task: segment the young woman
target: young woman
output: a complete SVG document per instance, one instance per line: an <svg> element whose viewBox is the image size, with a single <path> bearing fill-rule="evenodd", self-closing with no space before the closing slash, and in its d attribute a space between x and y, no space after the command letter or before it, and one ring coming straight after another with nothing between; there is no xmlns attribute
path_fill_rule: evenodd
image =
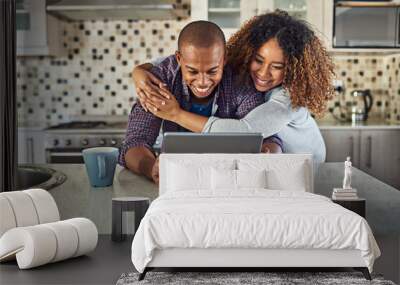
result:
<svg viewBox="0 0 400 285"><path fill-rule="evenodd" d="M139 66L134 69L133 76L141 103L147 109L155 115L164 119L174 121L182 126L195 132L261 132L266 137L277 133L283 142L283 152L288 153L312 153L315 162L319 163L325 160L325 145L317 125L310 112L318 116L325 112L327 101L334 96L332 82L334 74L334 67L332 62L321 42L306 22L290 17L286 12L278 11L254 17L229 39L227 46L227 62L238 76L235 84L239 84L250 91L255 88L265 99L265 103L254 109L241 120L225 119L214 117L205 117L181 110L174 97L162 85L158 80L147 71L149 65Z"/></svg>

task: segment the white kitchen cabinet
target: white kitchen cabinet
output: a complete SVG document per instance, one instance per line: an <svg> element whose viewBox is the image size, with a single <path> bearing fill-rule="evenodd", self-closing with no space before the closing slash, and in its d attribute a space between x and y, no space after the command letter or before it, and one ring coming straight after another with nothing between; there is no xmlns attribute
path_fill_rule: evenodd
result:
<svg viewBox="0 0 400 285"><path fill-rule="evenodd" d="M351 157L354 166L384 182L400 190L400 129L360 129L356 130L336 129L322 129L321 133L325 141L327 153L326 162L343 162L347 156Z"/></svg>
<svg viewBox="0 0 400 285"><path fill-rule="evenodd" d="M327 5L326 1L316 0L257 0L257 14L261 14L279 9L288 12L289 15L299 18L308 22L318 37L323 40L324 44L328 42L328 39L326 35L325 18L324 20Z"/></svg>
<svg viewBox="0 0 400 285"><path fill-rule="evenodd" d="M16 0L16 32L17 52L17 56L41 56L58 55L62 54L62 44L58 20L52 16L46 14L46 0Z"/></svg>
<svg viewBox="0 0 400 285"><path fill-rule="evenodd" d="M40 164L45 163L45 153L44 134L43 130L39 129L23 128L18 128L18 163Z"/></svg>
<svg viewBox="0 0 400 285"><path fill-rule="evenodd" d="M319 36L324 29L323 24L324 1L318 0L232 0L192 0L191 5L191 14L192 20L209 20L219 25L222 29L227 39L235 32L237 31L240 25L254 16L279 9L287 11L291 15L308 21L317 32Z"/></svg>
<svg viewBox="0 0 400 285"><path fill-rule="evenodd" d="M234 32L236 32L241 24L252 17L257 14L257 0L252 0L248 1L242 0L191 0L191 17L193 21L198 20L207 20L215 23L220 26L224 33L227 40Z"/></svg>
<svg viewBox="0 0 400 285"><path fill-rule="evenodd" d="M257 0L257 14L261 14L279 9L288 12L289 15L305 20L318 32L322 32L324 20L323 22L324 1L318 0Z"/></svg>

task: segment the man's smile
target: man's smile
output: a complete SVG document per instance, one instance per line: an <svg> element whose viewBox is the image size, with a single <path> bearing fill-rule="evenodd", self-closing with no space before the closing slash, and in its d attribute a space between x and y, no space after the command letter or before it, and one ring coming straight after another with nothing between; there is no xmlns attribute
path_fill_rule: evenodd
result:
<svg viewBox="0 0 400 285"><path fill-rule="evenodd" d="M213 89L213 86L204 87L202 88L194 86L192 86L194 90L194 93L199 96L204 97L209 95L209 93L210 95Z"/></svg>

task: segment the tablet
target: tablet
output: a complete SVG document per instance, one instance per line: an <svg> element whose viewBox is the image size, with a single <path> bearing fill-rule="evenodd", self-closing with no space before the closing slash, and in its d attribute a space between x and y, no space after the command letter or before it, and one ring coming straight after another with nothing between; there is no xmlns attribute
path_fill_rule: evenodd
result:
<svg viewBox="0 0 400 285"><path fill-rule="evenodd" d="M164 136L161 149L161 153L260 153L263 140L263 137L261 133L205 133L207 134L200 133L178 132L166 132Z"/></svg>

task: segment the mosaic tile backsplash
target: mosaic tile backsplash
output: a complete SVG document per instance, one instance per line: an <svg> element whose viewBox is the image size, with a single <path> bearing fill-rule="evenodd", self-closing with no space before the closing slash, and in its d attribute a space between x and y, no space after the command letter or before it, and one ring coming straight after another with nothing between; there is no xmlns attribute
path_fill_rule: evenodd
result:
<svg viewBox="0 0 400 285"><path fill-rule="evenodd" d="M358 106L363 105L361 100L356 100L351 95L352 91L370 89L373 99L373 104L370 113L370 117L380 118L392 122L400 122L400 77L399 73L400 67L400 54L382 56L376 55L345 56L335 55L333 56L336 67L336 71L337 79L341 80L344 84L344 92L338 94L328 105L328 114L324 117L330 117L330 113L339 118L344 119L343 113L352 106Z"/></svg>
<svg viewBox="0 0 400 285"><path fill-rule="evenodd" d="M121 115L128 114L135 99L134 87L130 77L130 72L135 65L148 61L155 57L169 55L176 50L177 35L188 21L170 20L168 21L104 21L62 22L63 43L66 51L65 56L57 57L23 57L17 59L17 99L19 123L30 122L44 122L48 125L68 121L72 115Z"/></svg>
<svg viewBox="0 0 400 285"><path fill-rule="evenodd" d="M17 59L17 91L18 119L20 125L33 122L43 125L51 125L68 121L75 115L128 115L135 98L134 87L129 75L134 65L162 56L174 53L179 32L189 20L171 20L169 21L106 21L62 22L62 38L66 54L60 57L29 57ZM372 115L400 123L400 54L381 56L377 55L371 56L334 56L337 76L345 84L345 93L330 102L327 117L332 113L340 117L339 106L345 105L352 101L350 94L354 89L371 89L374 100Z"/></svg>

